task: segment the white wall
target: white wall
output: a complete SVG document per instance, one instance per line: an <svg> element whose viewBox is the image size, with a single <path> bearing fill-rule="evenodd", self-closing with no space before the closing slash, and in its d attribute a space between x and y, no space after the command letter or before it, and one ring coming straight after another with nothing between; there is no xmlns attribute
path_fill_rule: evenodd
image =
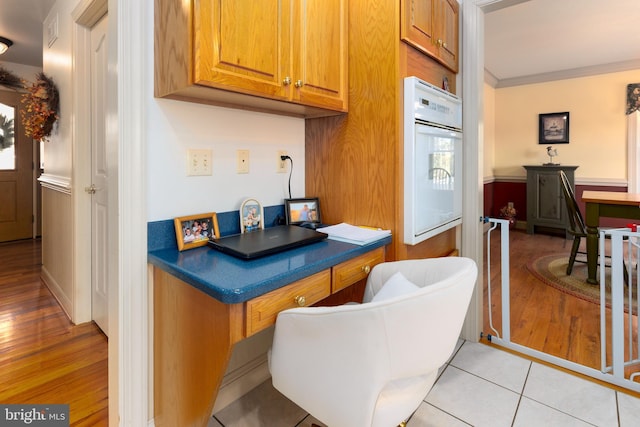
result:
<svg viewBox="0 0 640 427"><path fill-rule="evenodd" d="M162 99L153 98L153 33L147 39L148 45L146 61L148 81L147 125L148 135L148 221L170 219L174 217L207 212L222 212L238 210L243 200L250 197L255 198L265 206L282 204L284 198L288 197L288 183L289 173L276 173L278 150L285 150L292 157L294 165L291 185L292 197L304 197L304 153L305 133L303 119ZM186 157L188 148L209 148L213 150L213 176L186 177ZM236 153L238 149L250 149L250 174L236 174ZM148 8L147 28L153 29L153 8Z"/></svg>
<svg viewBox="0 0 640 427"><path fill-rule="evenodd" d="M250 197L255 198L265 206L281 204L288 195L288 183L289 173L276 173L278 150L285 150L292 157L294 165L291 187L293 197L304 197L304 120L295 118L251 112L149 97L148 108L148 209L149 221L168 219L179 216L208 212L222 212L238 210L243 200ZM213 150L213 176L186 177L187 153L188 148L208 148ZM238 149L250 149L250 174L236 174L236 153Z"/></svg>

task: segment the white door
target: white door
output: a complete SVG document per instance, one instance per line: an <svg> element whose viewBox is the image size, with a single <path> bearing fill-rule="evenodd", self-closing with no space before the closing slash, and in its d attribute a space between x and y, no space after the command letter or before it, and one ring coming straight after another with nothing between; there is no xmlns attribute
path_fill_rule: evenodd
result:
<svg viewBox="0 0 640 427"><path fill-rule="evenodd" d="M107 215L108 211L108 172L106 138L106 117L107 48L107 16L105 15L91 30L91 168L92 182L89 191L92 195L91 208L91 248L92 318L101 329L108 336L108 243Z"/></svg>

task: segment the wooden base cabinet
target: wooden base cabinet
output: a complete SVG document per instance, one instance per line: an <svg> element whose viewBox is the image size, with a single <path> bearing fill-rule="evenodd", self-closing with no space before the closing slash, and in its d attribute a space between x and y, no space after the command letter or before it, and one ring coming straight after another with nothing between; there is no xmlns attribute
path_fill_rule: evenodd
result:
<svg viewBox="0 0 640 427"><path fill-rule="evenodd" d="M559 174L560 170L564 171L573 189L574 185L574 172L579 166L563 166L559 165L547 166L543 165L539 166L532 165L530 166L523 166L527 172L527 233L533 234L536 226L557 229L565 231L568 226L568 215Z"/></svg>
<svg viewBox="0 0 640 427"><path fill-rule="evenodd" d="M155 0L155 96L309 117L333 115L347 111L347 0L309 0L302 2L291 0L191 0Z"/></svg>

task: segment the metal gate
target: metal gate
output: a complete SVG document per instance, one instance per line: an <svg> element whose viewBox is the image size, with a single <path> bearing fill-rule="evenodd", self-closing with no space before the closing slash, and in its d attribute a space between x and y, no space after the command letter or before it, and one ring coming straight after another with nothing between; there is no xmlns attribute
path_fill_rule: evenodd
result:
<svg viewBox="0 0 640 427"><path fill-rule="evenodd" d="M640 233L629 229L618 229L599 232L599 254L605 254L605 238L609 238L611 242L611 274L609 280L605 274L605 257L600 257L600 293L601 369L599 370L573 362L512 342L510 333L509 221L504 219L484 218L485 222L490 224L487 234L487 268L489 319L491 333L486 335L490 342L575 372L640 393L640 383L633 381L640 371L625 377L625 367L640 366L640 344L636 331L634 337L634 316L637 321L639 307L638 302L634 302L633 293L637 296L640 289L640 272L637 265L640 253ZM499 228L501 242L500 252L501 260L501 302L502 332L497 331L493 325L491 305L491 277L490 270L491 244L491 234ZM606 292L609 288L611 292L611 322L607 324ZM607 355L607 343L611 344L611 354ZM607 327L611 327L611 334L607 334ZM628 278L625 284L625 268ZM627 318L625 326L625 313Z"/></svg>

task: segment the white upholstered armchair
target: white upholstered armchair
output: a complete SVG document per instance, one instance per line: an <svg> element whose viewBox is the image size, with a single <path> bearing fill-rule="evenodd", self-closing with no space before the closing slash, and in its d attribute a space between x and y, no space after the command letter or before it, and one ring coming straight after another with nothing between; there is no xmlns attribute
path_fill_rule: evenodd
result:
<svg viewBox="0 0 640 427"><path fill-rule="evenodd" d="M274 387L299 406L330 427L395 426L407 419L417 408L435 382L438 370L450 357L457 342L477 277L477 267L473 260L460 257L448 257L390 262L377 265L370 273L366 286L363 304L349 304L336 307L307 307L285 310L278 315L269 363Z"/></svg>

